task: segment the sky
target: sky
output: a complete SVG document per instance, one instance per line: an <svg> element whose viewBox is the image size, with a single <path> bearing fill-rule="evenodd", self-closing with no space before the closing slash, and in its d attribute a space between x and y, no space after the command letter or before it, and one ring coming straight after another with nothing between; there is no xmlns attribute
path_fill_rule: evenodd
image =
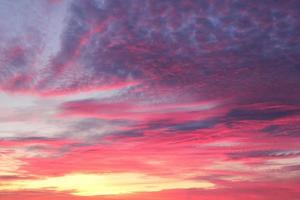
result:
<svg viewBox="0 0 300 200"><path fill-rule="evenodd" d="M296 0L97 0L24 0L20 1L0 0L0 200L149 200L300 200L300 1Z"/></svg>

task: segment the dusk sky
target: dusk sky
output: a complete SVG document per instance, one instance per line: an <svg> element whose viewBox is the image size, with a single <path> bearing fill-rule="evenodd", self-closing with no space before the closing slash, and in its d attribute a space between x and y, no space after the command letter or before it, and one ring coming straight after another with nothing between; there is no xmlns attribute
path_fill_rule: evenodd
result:
<svg viewBox="0 0 300 200"><path fill-rule="evenodd" d="M300 0L294 0L0 0L0 200L300 200Z"/></svg>

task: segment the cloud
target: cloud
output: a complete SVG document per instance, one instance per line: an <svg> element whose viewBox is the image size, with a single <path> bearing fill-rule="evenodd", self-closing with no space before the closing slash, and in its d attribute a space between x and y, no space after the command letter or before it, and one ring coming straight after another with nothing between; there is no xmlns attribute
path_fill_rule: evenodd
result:
<svg viewBox="0 0 300 200"><path fill-rule="evenodd" d="M230 158L235 159L255 158L264 157L281 157L298 156L300 153L300 151L295 150L295 151L290 150L286 151L274 150L260 150L258 151L250 151L240 152L230 153L229 156Z"/></svg>
<svg viewBox="0 0 300 200"><path fill-rule="evenodd" d="M297 137L299 136L298 127L296 124L290 123L286 123L288 124L277 124L271 125L264 127L261 131L274 136L293 136Z"/></svg>
<svg viewBox="0 0 300 200"><path fill-rule="evenodd" d="M137 82L144 93L168 91L172 92L176 91L180 96L188 91L191 96L206 98L238 96L249 101L249 96L254 100L277 99L281 101L288 96L290 100L297 97L297 88L299 81L296 75L298 71L297 65L299 48L296 44L298 40L296 32L300 30L297 21L298 12L293 7L296 2L290 2L285 5L278 3L273 3L271 7L263 3L255 4L248 2L241 3L227 2L219 6L204 0L200 2L170 1L141 2L132 0L123 2L111 1L70 2L61 4L63 9L55 11L55 9L48 11L47 15L56 15L59 23L56 24L59 37L55 38L37 33L33 33L33 44L47 47L46 49L26 46L22 43L15 47L7 48L5 59L12 62L21 63L26 72L12 69L14 76L6 75L11 83L5 90L10 91L18 90L47 95L64 94L96 88L100 90L123 85L130 85ZM48 22L45 18L41 17L43 25L39 24L40 32L50 32L49 27L44 27ZM55 48L50 48L46 45L50 42L56 43ZM40 52L46 58L42 61L37 58ZM282 69L282 65L289 66L287 70ZM249 7L254 7L256 11L252 11ZM44 67L37 67L40 63ZM68 12L62 12L64 8ZM247 94L243 92L247 88ZM146 90L150 87L151 91Z"/></svg>
<svg viewBox="0 0 300 200"><path fill-rule="evenodd" d="M259 110L251 109L253 110L240 109L236 109L231 111L227 114L228 119L231 120L272 120L277 119L283 117L295 115L299 114L299 110L281 110L271 109Z"/></svg>
<svg viewBox="0 0 300 200"><path fill-rule="evenodd" d="M247 199L251 200L298 199L299 134L300 94L299 64L300 42L299 1L243 1L173 0L111 0L65 1L50 0L46 1L25 1L18 3L0 3L0 147L0 196L8 200L19 199L117 199L142 200L195 199L212 200ZM106 185L120 193L123 186L133 194L98 196L110 191L101 183L102 179L109 179ZM202 189L202 181L213 184L214 188ZM13 187L14 191L4 191L4 187ZM95 196L85 197L77 195L91 194ZM96 186L89 188L85 181ZM189 189L196 185L198 189Z"/></svg>
<svg viewBox="0 0 300 200"><path fill-rule="evenodd" d="M184 123L181 124L179 123L175 125L170 127L169 130L169 131L173 132L174 131L191 131L201 129L206 129L211 128L218 123L219 123L220 120L218 118L214 118L212 119L208 119L196 121L188 121Z"/></svg>

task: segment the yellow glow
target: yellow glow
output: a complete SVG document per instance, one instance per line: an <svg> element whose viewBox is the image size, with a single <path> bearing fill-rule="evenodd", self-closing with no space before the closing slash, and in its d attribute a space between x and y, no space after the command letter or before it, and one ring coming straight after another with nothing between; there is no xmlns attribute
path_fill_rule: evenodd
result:
<svg viewBox="0 0 300 200"><path fill-rule="evenodd" d="M1 148L0 146L0 176L12 176L17 175L21 172L19 169L21 166L25 164L25 163L19 160L19 159L17 158L21 156L14 152L9 148Z"/></svg>
<svg viewBox="0 0 300 200"><path fill-rule="evenodd" d="M206 182L187 180L182 180L171 178L165 178L135 173L112 173L108 174L73 174L57 177L50 177L42 179L33 180L13 181L3 185L0 185L0 190L8 190L12 191L28 189L49 189L59 191L70 191L72 194L82 196L109 195L124 194L138 192L151 192L179 188L183 189L192 188L210 188L214 186L212 183Z"/></svg>

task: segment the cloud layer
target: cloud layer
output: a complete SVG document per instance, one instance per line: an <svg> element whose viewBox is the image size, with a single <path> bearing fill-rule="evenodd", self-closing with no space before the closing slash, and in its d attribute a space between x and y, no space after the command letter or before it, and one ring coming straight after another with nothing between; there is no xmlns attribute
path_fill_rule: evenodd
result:
<svg viewBox="0 0 300 200"><path fill-rule="evenodd" d="M0 158L0 196L10 200L25 198L31 200L39 199L72 200L116 199L163 200L178 198L185 199L224 200L243 199L256 200L299 199L300 139L300 78L300 22L300 4L297 0L278 1L272 0L264 1L148 0L122 0L60 1L25 1L17 3L4 2L0 3ZM82 185L83 180L90 182L90 186Z"/></svg>

